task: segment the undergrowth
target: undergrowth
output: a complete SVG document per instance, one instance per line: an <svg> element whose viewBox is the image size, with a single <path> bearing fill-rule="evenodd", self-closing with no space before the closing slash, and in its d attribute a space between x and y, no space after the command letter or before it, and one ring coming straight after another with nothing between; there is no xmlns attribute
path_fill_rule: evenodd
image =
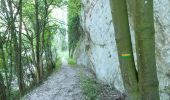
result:
<svg viewBox="0 0 170 100"><path fill-rule="evenodd" d="M69 65L76 65L77 63L75 59L73 58L68 58L67 60Z"/></svg>
<svg viewBox="0 0 170 100"><path fill-rule="evenodd" d="M98 97L98 85L96 81L89 76L84 75L83 71L81 70L79 74L80 80L80 84L83 91L84 96L85 94L85 99L88 100L99 100L97 99Z"/></svg>
<svg viewBox="0 0 170 100"><path fill-rule="evenodd" d="M57 58L56 61L56 70L59 71L62 65L62 63L61 58Z"/></svg>
<svg viewBox="0 0 170 100"><path fill-rule="evenodd" d="M121 93L114 88L114 85L110 86L110 85L103 84L97 81L96 77L92 75L85 75L83 71L80 71L79 75L80 79L80 84L84 95L86 100L125 100L124 97L125 99L125 95Z"/></svg>

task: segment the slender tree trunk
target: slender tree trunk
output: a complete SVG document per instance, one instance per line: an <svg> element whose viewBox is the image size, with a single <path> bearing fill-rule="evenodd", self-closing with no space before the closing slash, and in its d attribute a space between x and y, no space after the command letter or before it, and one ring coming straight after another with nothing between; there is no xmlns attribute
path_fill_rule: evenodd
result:
<svg viewBox="0 0 170 100"><path fill-rule="evenodd" d="M135 34L136 42L137 58L138 68L139 84L139 88L141 93L142 99L143 100L159 100L159 85L157 77L156 65L155 54L155 33L154 26L153 7L153 0L136 0L135 5L136 5L135 12L135 21L134 19L135 27Z"/></svg>
<svg viewBox="0 0 170 100"><path fill-rule="evenodd" d="M24 88L23 75L22 60L22 0L20 0L19 3L19 15L20 19L19 30L19 47L18 45L19 53L18 54L19 58L18 56L19 61L18 61L19 63L18 66L19 64L18 69L18 75L19 73L18 77L19 76L18 80L19 84L20 94L22 97L24 94Z"/></svg>
<svg viewBox="0 0 170 100"><path fill-rule="evenodd" d="M2 41L0 40L0 55L2 60L2 65L4 70L4 73L5 73L5 79L3 80L3 78L0 79L0 81L2 81L2 83L0 83L1 86L0 86L0 90L2 88L3 89L3 86L1 85L6 84L6 89L4 88L4 90L0 91L1 92L4 91L4 93L2 93L3 96L5 93L6 97L4 98L9 99L7 97L8 94L9 94L10 89L8 87L9 86L9 78L8 77L10 77L8 76L8 68L7 69L6 58L5 57L4 47L3 47L3 44ZM1 100L2 97L0 96L0 100ZM4 83L4 80L5 80L5 83ZM0 76L1 78L2 76ZM0 93L1 96L1 93ZM0 65L1 66L1 65ZM0 74L1 74L1 73ZM5 85L4 85L5 86ZM5 91L6 90L6 91Z"/></svg>
<svg viewBox="0 0 170 100"><path fill-rule="evenodd" d="M42 34L41 48L41 55L40 53L41 59L43 57L43 53L47 53L45 51L44 44L45 46L45 36L46 26L48 19L48 9L49 7L47 3L47 0L44 0L44 7L45 5L44 10L44 14L43 18L44 16L43 21ZM43 61L42 59L41 64L41 72L44 73L43 66L44 66ZM47 60L46 61L47 63Z"/></svg>
<svg viewBox="0 0 170 100"><path fill-rule="evenodd" d="M2 75L0 71L0 100L6 100L7 99L6 96L6 92L5 89L6 91L5 87L4 80ZM1 37L0 38L0 55L2 58L2 66L4 67L6 80L8 79L7 76L6 62L5 59L3 48L3 43ZM1 65L0 64L0 66L1 66Z"/></svg>
<svg viewBox="0 0 170 100"><path fill-rule="evenodd" d="M138 78L134 60L133 53L131 40L129 27L128 16L127 9L126 0L110 0L112 15L115 31L116 44L117 46L119 59L121 72L125 89L127 90L128 95L128 99L131 100L140 100L140 96L138 86Z"/></svg>
<svg viewBox="0 0 170 100"><path fill-rule="evenodd" d="M4 82L3 77L0 71L0 100L7 100L6 95Z"/></svg>
<svg viewBox="0 0 170 100"><path fill-rule="evenodd" d="M7 68L5 54L2 40L0 38L0 43L1 41L0 46L0 53L2 60L2 65L4 70L5 76L5 80L7 80L6 84L7 82L8 84L8 69Z"/></svg>
<svg viewBox="0 0 170 100"><path fill-rule="evenodd" d="M40 71L41 73L40 68L40 33L39 20L38 16L39 14L39 1L37 0L35 0L35 11L36 17L35 15L36 21L36 26L35 30L36 34L36 61L37 75L37 82L39 83L41 80L41 76Z"/></svg>
<svg viewBox="0 0 170 100"><path fill-rule="evenodd" d="M51 36L49 36L47 42L46 41L45 52L46 60L47 64L47 68L48 74L50 74L53 68L52 67L51 59L50 54L50 40L49 42L50 38L49 37Z"/></svg>
<svg viewBox="0 0 170 100"><path fill-rule="evenodd" d="M55 65L53 61L53 56L51 48L51 45L50 48L50 57L51 61L50 59L51 63L51 68L54 69L55 67Z"/></svg>
<svg viewBox="0 0 170 100"><path fill-rule="evenodd" d="M30 42L31 42L30 46L31 44L32 57L34 66L36 66L36 61L34 48L33 39L33 34L32 34Z"/></svg>
<svg viewBox="0 0 170 100"><path fill-rule="evenodd" d="M11 97L11 84L13 76L13 61L12 63L13 59L13 51L12 42L11 40L10 42L10 48L9 52L11 52L9 54L10 58L10 62L9 67L10 65L9 72L10 72L8 86L7 85L8 90L8 97ZM12 38L10 39L12 40Z"/></svg>

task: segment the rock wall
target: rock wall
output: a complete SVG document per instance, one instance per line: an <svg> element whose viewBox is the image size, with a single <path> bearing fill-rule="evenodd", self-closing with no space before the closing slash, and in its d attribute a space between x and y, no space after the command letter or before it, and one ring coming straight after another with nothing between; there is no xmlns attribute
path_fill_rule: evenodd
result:
<svg viewBox="0 0 170 100"><path fill-rule="evenodd" d="M125 92L124 89L120 71L118 59L116 46L115 42L114 29L111 16L109 0L82 0L82 2L81 21L84 32L77 50L76 51L78 64L91 67L96 74L97 78L101 81L107 84L113 85L119 90L122 92ZM170 6L170 1L168 0L154 0L154 9L155 19L156 41L156 46L157 66L158 76L160 84L160 90L161 100L170 100L170 95L169 97L170 91L170 42L170 9L169 4ZM134 36L133 29L132 27L131 32L133 37ZM133 42L134 44L134 40L132 40Z"/></svg>
<svg viewBox="0 0 170 100"><path fill-rule="evenodd" d="M154 0L154 9L155 21L156 39L156 46L157 66L158 76L160 87L161 99L164 100L170 100L170 9L169 4L170 6L170 0Z"/></svg>

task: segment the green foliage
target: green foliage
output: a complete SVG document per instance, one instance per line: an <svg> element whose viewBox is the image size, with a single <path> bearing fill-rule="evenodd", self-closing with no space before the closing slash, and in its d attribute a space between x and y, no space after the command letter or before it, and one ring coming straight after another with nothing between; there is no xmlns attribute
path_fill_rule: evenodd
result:
<svg viewBox="0 0 170 100"><path fill-rule="evenodd" d="M11 90L11 95L10 100L19 100L20 98L19 90Z"/></svg>
<svg viewBox="0 0 170 100"><path fill-rule="evenodd" d="M79 16L80 15L81 7L81 1L79 0L68 0L68 6L69 10L68 8L69 12L69 17L72 18L76 16Z"/></svg>
<svg viewBox="0 0 170 100"><path fill-rule="evenodd" d="M97 82L96 77L95 78L94 74L91 74L86 72L81 69L79 73L80 83L82 89L86 100L116 100L116 98L119 98L117 96L121 97L118 99L123 100L125 99L123 99L125 95L121 93L114 88L114 85L109 85L103 84L99 82Z"/></svg>
<svg viewBox="0 0 170 100"><path fill-rule="evenodd" d="M0 70L2 67L2 59L0 57Z"/></svg>
<svg viewBox="0 0 170 100"><path fill-rule="evenodd" d="M81 87L83 91L84 96L85 94L86 100L98 100L98 95L99 93L98 92L100 87L98 87L98 85L96 81L95 80L88 76L84 76L83 72L81 70L79 74Z"/></svg>
<svg viewBox="0 0 170 100"><path fill-rule="evenodd" d="M81 42L79 40L76 45L77 48L79 48L81 44Z"/></svg>
<svg viewBox="0 0 170 100"><path fill-rule="evenodd" d="M63 28L62 31L66 33L65 26L57 20L55 16L51 16L53 15L52 13L55 9L53 8L64 6L67 2L67 0L38 0L38 5L37 7L36 5L35 0L22 0L22 7L19 0L12 0L12 5L10 8L10 3L6 0L1 1L3 2L0 8L1 13L0 14L1 18L0 19L1 22L0 25L2 29L0 29L0 48L4 48L3 49L4 52L2 54L0 49L0 73L1 71L6 78L4 80L6 87L10 87L11 87L11 90L7 88L6 88L7 92L11 92L11 100L19 100L20 95L18 89L18 86L22 84L19 83L15 88L11 82L15 81L12 79L16 79L20 81L20 82L23 81L23 84L26 83L24 86L25 91L30 90L35 84L36 86L38 82L39 83L36 79L38 75L37 72L42 74L42 76L38 80L42 81L48 75L49 71L52 72L50 69L54 70L53 69L55 64L56 65L56 69L59 70L61 66L61 59L57 59L55 63L53 63L55 58L54 52L56 48L53 44L56 33L60 33L61 27ZM19 37L20 35L20 31L19 33L20 27L20 22L22 22L22 24L21 28L22 31L21 42ZM40 63L44 66L40 68L35 71L34 70L36 66L41 64ZM20 60L19 59L21 54L21 62L22 62L21 67L19 66L19 62L15 62ZM39 53L39 58L40 62L38 62L37 57L38 59L37 50ZM21 20L20 18L20 12L21 12L22 18ZM36 13L36 6L39 11ZM20 42L21 44L21 53L20 52ZM36 14L38 16L38 18L36 18ZM44 70L41 73L40 70ZM18 77L22 75L24 77ZM21 11L21 7L22 8L22 13ZM20 72L24 72L22 74ZM21 87L19 89L22 90ZM40 39L36 38L39 37ZM14 18L11 17L13 16ZM55 44L57 43L56 41Z"/></svg>
<svg viewBox="0 0 170 100"><path fill-rule="evenodd" d="M72 49L73 52L79 39L81 34L80 27L80 15L81 7L80 0L69 0L68 3L68 28L69 44L69 50L70 54Z"/></svg>
<svg viewBox="0 0 170 100"><path fill-rule="evenodd" d="M55 67L56 65L56 70L59 71L62 65L61 58L57 58L56 60L56 64Z"/></svg>
<svg viewBox="0 0 170 100"><path fill-rule="evenodd" d="M97 86L95 81L90 78L86 78L88 79L83 80L82 84L83 83L82 85L84 93L87 97L87 100L96 100L97 98Z"/></svg>
<svg viewBox="0 0 170 100"><path fill-rule="evenodd" d="M68 64L72 65L76 65L77 64L76 60L72 58L68 58Z"/></svg>

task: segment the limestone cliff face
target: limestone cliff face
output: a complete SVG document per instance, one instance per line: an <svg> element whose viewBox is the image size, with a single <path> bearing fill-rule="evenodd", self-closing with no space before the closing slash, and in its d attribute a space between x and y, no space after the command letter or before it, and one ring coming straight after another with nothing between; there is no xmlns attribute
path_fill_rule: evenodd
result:
<svg viewBox="0 0 170 100"><path fill-rule="evenodd" d="M162 99L163 100L170 100L170 67L170 9L169 4L170 6L170 1L168 0L154 0L154 9L155 21L156 39L156 48L157 64L157 68L159 81L160 87L160 91Z"/></svg>
<svg viewBox="0 0 170 100"><path fill-rule="evenodd" d="M84 33L81 39L80 44L76 51L78 64L79 64L91 67L96 74L97 78L101 81L105 83L113 85L119 90L123 92L125 92L123 86L120 69L119 70L119 65L116 46L115 42L114 29L111 16L109 0L82 0L81 22L83 27ZM154 9L155 19L156 41L156 46L157 66L158 76L160 84L160 88L161 100L170 100L170 95L169 97L170 91L170 9L169 4L170 6L170 1L168 0L154 0ZM132 27L131 30L132 36L134 36L133 29ZM134 39L132 38L133 43L134 45Z"/></svg>

